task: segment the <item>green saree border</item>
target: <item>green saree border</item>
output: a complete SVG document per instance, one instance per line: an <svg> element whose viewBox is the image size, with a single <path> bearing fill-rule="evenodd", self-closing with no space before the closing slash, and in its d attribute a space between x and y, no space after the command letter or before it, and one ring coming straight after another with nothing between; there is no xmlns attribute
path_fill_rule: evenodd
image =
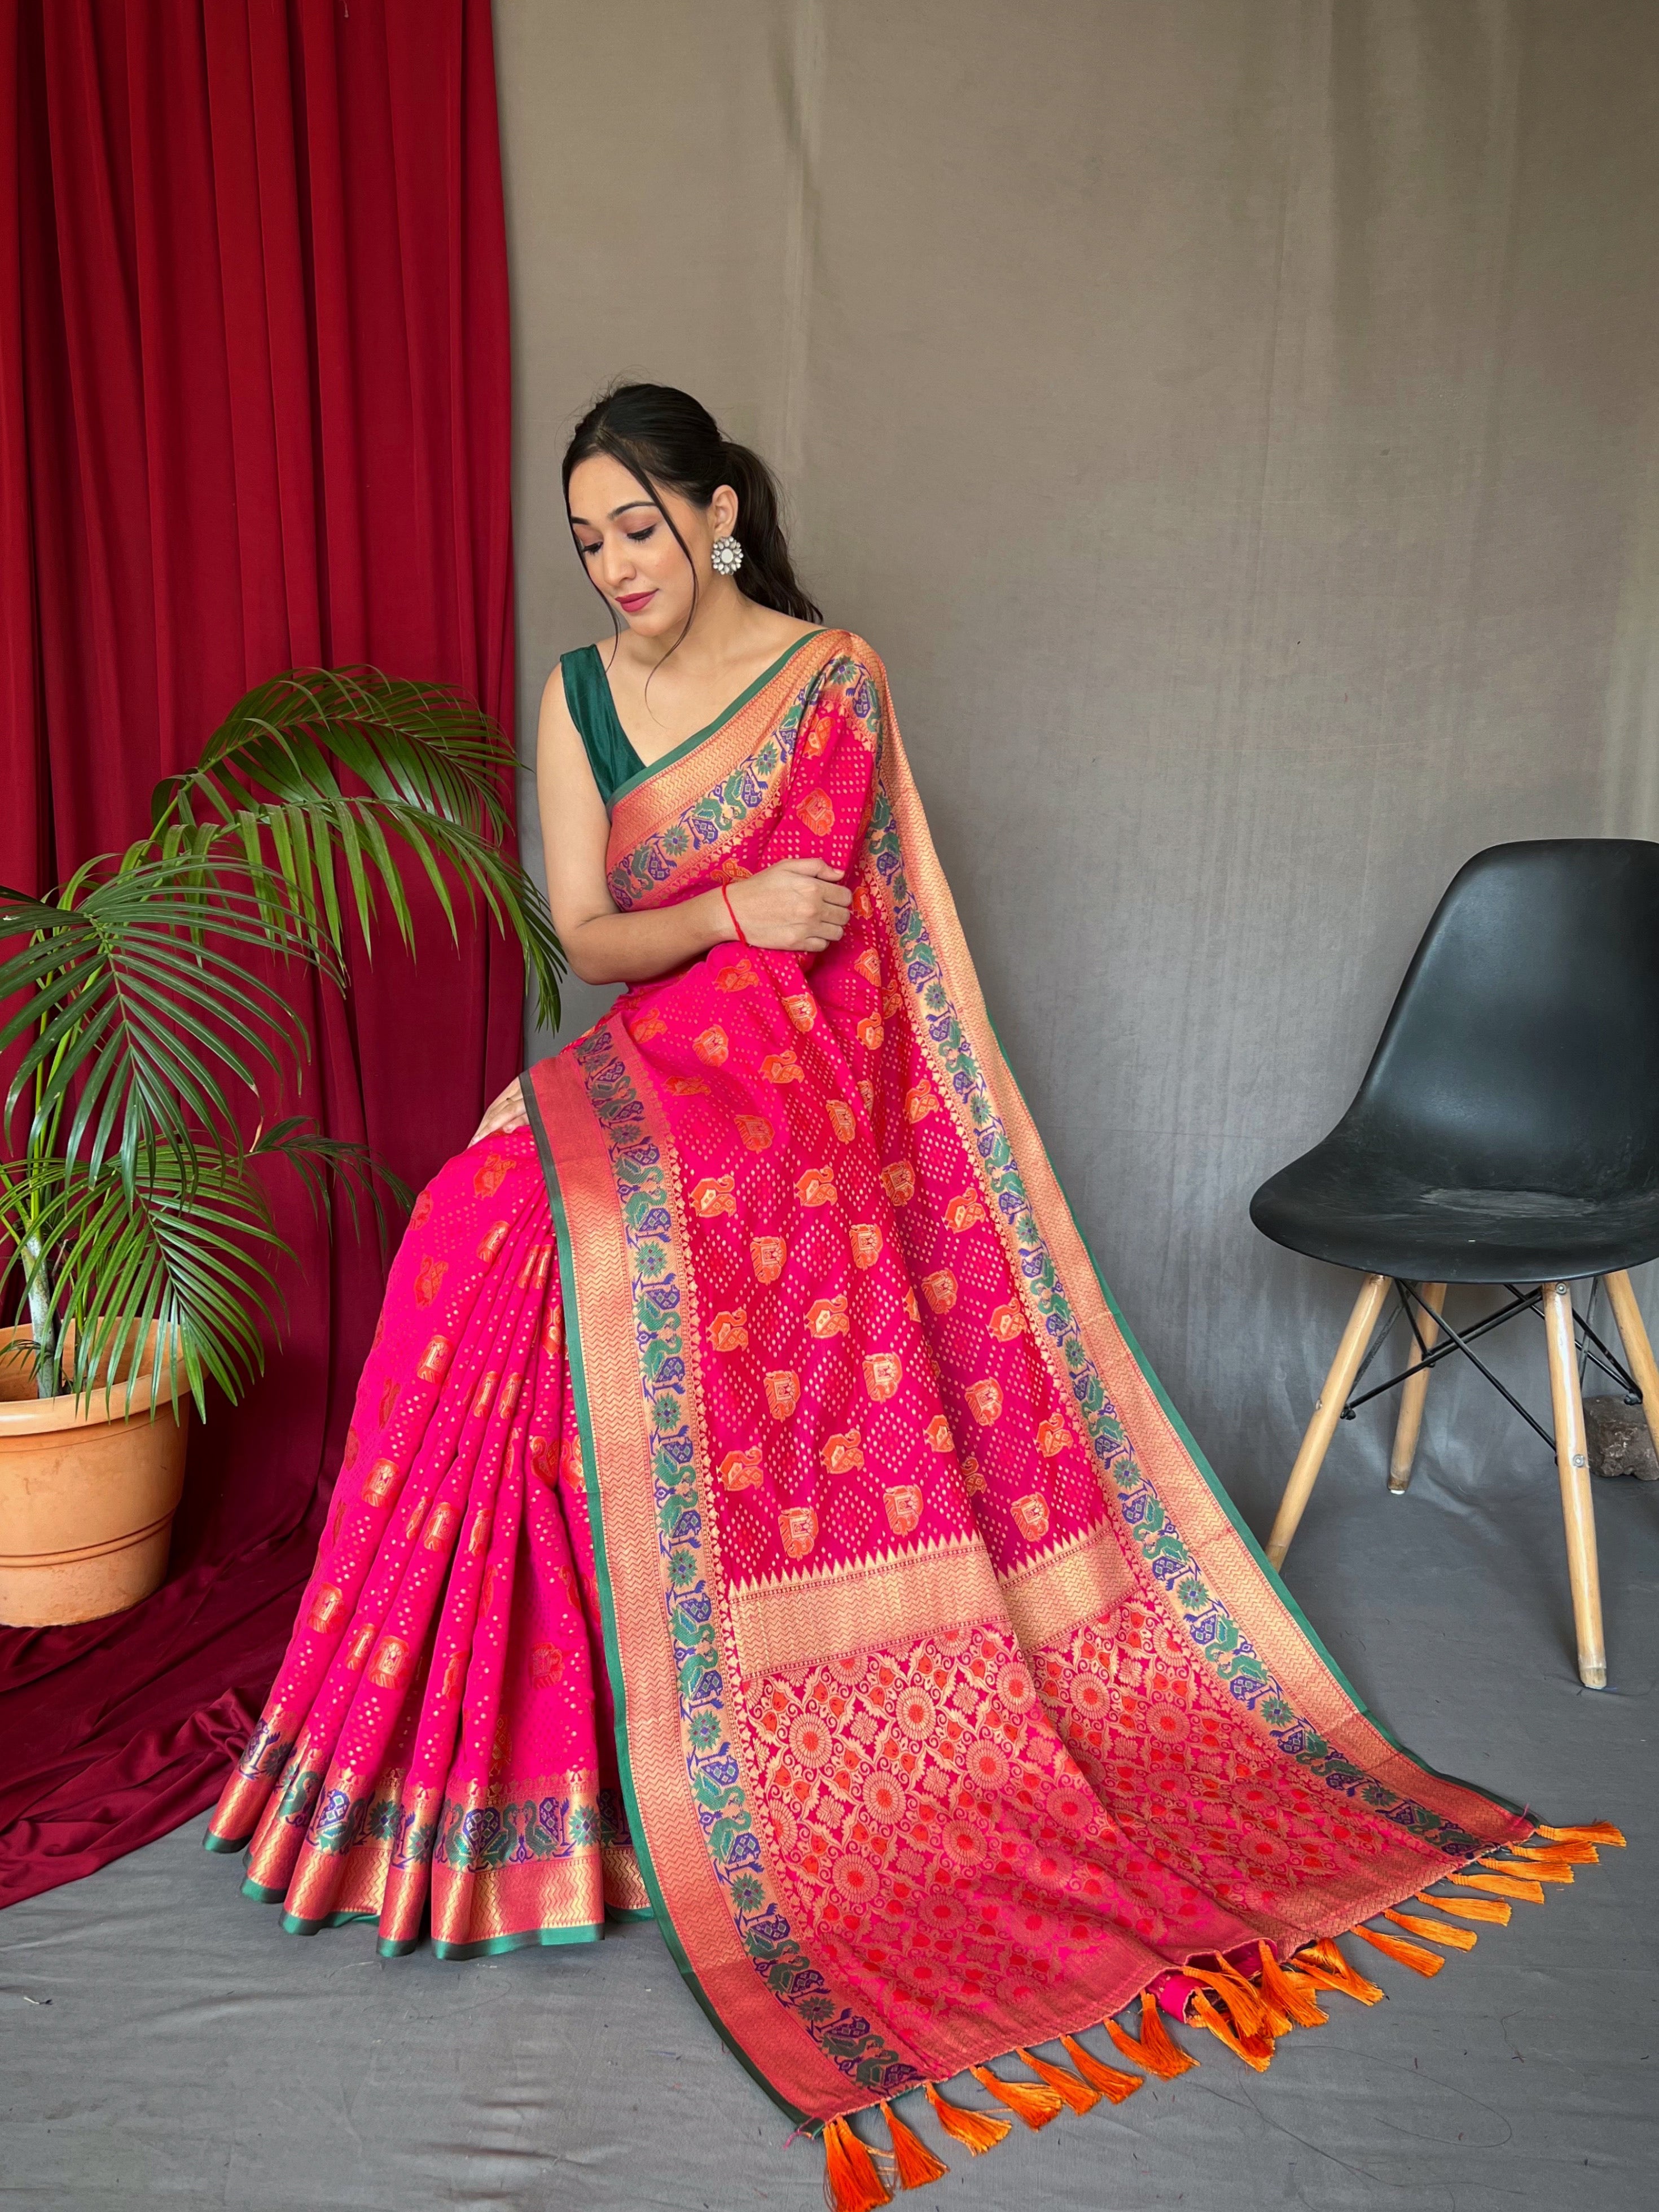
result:
<svg viewBox="0 0 1659 2212"><path fill-rule="evenodd" d="M568 1928L547 1928L528 1930L470 1942L454 1943L434 1939L432 1946L435 1959L456 1963L524 1949L598 1942L604 1937L603 1922ZM380 1945L382 1955L390 1955L387 1945Z"/></svg>
<svg viewBox="0 0 1659 2212"><path fill-rule="evenodd" d="M500 1955L521 1949L602 1942L607 1923L654 1920L655 1915L649 1908L637 1909L605 1906L603 1922L566 1928L546 1928L527 1930L467 1943L454 1943L432 1939L434 1957L443 1961L463 1962L481 1957ZM378 1954L387 1959L408 1955L419 1948L420 1938L381 1939L377 1945Z"/></svg>
<svg viewBox="0 0 1659 2212"><path fill-rule="evenodd" d="M814 638L829 634L822 625L799 637L712 721L615 787L607 804L607 813L611 812L622 799L640 788L658 774L681 761L721 729L778 676L801 649Z"/></svg>
<svg viewBox="0 0 1659 2212"><path fill-rule="evenodd" d="M614 1597L605 1546L592 1413L587 1390L575 1278L575 1258L556 1164L529 1071L520 1076L520 1090L543 1169L555 1224L567 1346L588 1502L605 1655L612 1696L619 1775L636 1860L652 1903L652 1916L683 1979L727 2049L769 2099L799 2128L817 2125L809 2115L779 2092L726 2027L720 2013L707 1994L673 1924L651 1855L635 1785L628 1730L626 1690L617 1634Z"/></svg>
<svg viewBox="0 0 1659 2212"><path fill-rule="evenodd" d="M210 1829L203 1836L203 1846L205 1850L215 1853L231 1855L246 1851L252 1840L252 1835L235 1839L218 1835Z"/></svg>

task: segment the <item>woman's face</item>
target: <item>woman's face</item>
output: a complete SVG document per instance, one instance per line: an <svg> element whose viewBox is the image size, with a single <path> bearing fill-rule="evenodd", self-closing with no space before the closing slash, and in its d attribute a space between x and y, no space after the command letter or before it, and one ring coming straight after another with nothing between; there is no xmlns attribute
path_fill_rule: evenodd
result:
<svg viewBox="0 0 1659 2212"><path fill-rule="evenodd" d="M736 496L729 487L720 486L706 510L665 489L660 506L627 469L607 454L583 460L572 472L568 494L573 534L591 578L628 627L645 638L677 637L692 612L694 566L698 601L707 606L714 590L735 588L713 569L709 553L714 539L732 531L737 515ZM690 556L690 562L663 518L665 505Z"/></svg>

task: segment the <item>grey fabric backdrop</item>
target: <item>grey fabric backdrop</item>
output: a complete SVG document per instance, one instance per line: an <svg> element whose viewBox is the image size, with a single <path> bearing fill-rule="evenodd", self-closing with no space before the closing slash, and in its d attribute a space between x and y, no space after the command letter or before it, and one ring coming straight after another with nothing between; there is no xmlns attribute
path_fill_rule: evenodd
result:
<svg viewBox="0 0 1659 2212"><path fill-rule="evenodd" d="M605 626L571 552L556 484L562 442L593 391L619 373L685 384L774 459L789 486L801 563L830 613L878 645L1000 1032L1108 1279L1221 1476L1264 1528L1356 1283L1265 1244L1245 1215L1255 1184L1328 1129L1351 1095L1411 951L1444 883L1474 850L1506 837L1659 832L1659 13L1648 0L642 0L614 12L563 0L496 0L516 343L521 702L527 743L543 678L559 652ZM1553 1484L1549 1456L1477 1378L1456 1375L1431 1390L1420 1480L1488 1514L1506 1479ZM1389 1413L1341 1430L1312 1512L1330 1513L1386 1465ZM1531 1403L1547 1406L1540 1333L1530 1323L1502 1355ZM1543 1587L1567 1650L1565 1577L1558 1550ZM567 1034L601 1003L577 988Z"/></svg>

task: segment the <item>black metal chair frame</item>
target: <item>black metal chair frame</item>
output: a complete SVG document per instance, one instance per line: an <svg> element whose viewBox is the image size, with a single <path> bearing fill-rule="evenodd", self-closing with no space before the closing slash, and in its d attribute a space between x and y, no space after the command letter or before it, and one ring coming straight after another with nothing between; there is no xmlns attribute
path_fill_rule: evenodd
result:
<svg viewBox="0 0 1659 2212"><path fill-rule="evenodd" d="M1416 1285L1395 1280L1395 1290L1420 1356L1416 1363L1360 1395L1353 1395L1352 1384L1339 1418L1346 1422L1356 1419L1361 1407L1462 1352L1554 1454L1557 1440L1473 1350L1474 1343L1528 1310L1545 1320L1542 1285L1528 1291L1505 1282L1511 1301L1461 1334L1422 1298ZM1583 1316L1574 1312L1575 1343L1581 1365L1587 1361L1618 1384L1626 1406L1643 1405L1644 1395L1633 1376ZM1354 1383L1361 1380L1387 1344L1395 1323L1376 1332L1355 1374ZM1430 1345L1419 1325L1414 1309L1421 1311L1447 1341ZM1402 1494L1409 1481L1409 1469L1403 1480L1389 1483L1394 1494Z"/></svg>

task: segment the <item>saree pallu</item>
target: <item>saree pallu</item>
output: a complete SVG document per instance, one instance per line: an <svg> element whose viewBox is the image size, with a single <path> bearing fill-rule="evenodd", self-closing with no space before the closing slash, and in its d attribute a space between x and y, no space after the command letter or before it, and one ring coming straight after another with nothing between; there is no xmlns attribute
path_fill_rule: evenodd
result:
<svg viewBox="0 0 1659 2212"><path fill-rule="evenodd" d="M373 1912L385 1948L407 1948L423 1923L448 1952L597 1934L607 1912L653 1910L683 1973L737 2055L787 2112L828 2134L838 2203L884 2203L884 2186L845 2116L882 2104L912 2174L930 2160L890 2105L918 2087L970 2148L998 2124L939 2100L935 2085L966 2068L1032 2124L1138 2084L1070 2039L1151 1992L1174 2017L1201 2019L1255 2064L1324 1988L1376 1994L1328 1941L1534 1832L1523 1814L1423 1766L1367 1717L1205 1466L1099 1281L993 1032L904 758L880 661L856 636L818 633L722 722L621 789L607 860L617 908L659 907L800 855L843 869L854 901L846 935L817 958L726 944L676 975L631 989L588 1035L525 1078L532 1133L464 1154L422 1200L397 1263L336 1506L288 1662L212 1825L220 1848L252 1838L248 1882L299 1927ZM1564 1831L1539 1863L1465 1876L1445 1910L1491 1920L1595 1845ZM1148 1996L1139 2038L1112 2024L1116 2048L1157 2072L1185 2066ZM1370 1939L1419 1967L1440 1954L1384 1932ZM1016 2051L1037 2081L990 2073ZM1062 2037L1071 2068L1028 2056Z"/></svg>

